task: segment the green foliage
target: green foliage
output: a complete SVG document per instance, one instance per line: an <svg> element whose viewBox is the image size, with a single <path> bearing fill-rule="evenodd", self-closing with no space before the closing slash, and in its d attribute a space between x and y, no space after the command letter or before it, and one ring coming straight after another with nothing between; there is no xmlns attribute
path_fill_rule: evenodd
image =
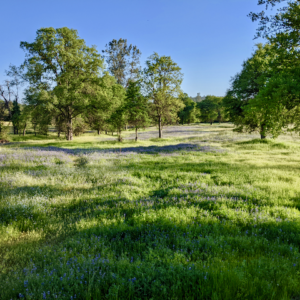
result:
<svg viewBox="0 0 300 300"><path fill-rule="evenodd" d="M270 60L274 59L274 54L271 50L271 45L267 44L266 45L258 44L257 49L254 53L251 58L244 62L242 71L232 78L231 88L227 92L224 102L227 112L231 121L237 126L236 130L240 132L246 131L251 132L257 131L261 133L261 138L265 138L267 133L273 133L274 138L280 133L281 127L277 126L275 131L275 126L273 127L272 119L266 111L259 106L256 98L260 91L264 88L267 81L271 78L272 70L270 66ZM282 118L279 114L278 119Z"/></svg>
<svg viewBox="0 0 300 300"><path fill-rule="evenodd" d="M74 124L73 122L74 130L74 135L77 136L78 136L84 133L84 132L87 128L87 125L85 121L82 117L81 115L80 115L75 118L74 119Z"/></svg>
<svg viewBox="0 0 300 300"><path fill-rule="evenodd" d="M206 99L198 103L197 102L197 107L200 109L201 113L201 117L202 121L207 122L208 122L211 124L217 119L219 115L218 110L219 104L218 97L212 96L207 96Z"/></svg>
<svg viewBox="0 0 300 300"><path fill-rule="evenodd" d="M193 100L189 98L187 94L182 94L180 97L185 106L183 109L184 110L179 111L178 115L180 119L181 124L182 124L189 123L187 124L193 123L199 121L199 120L201 113L196 104Z"/></svg>
<svg viewBox="0 0 300 300"><path fill-rule="evenodd" d="M127 116L127 120L130 125L134 126L136 133L136 142L138 139L138 130L142 127L146 127L150 123L149 112L149 107L148 98L141 94L141 87L139 82L135 82L131 81L128 87L126 92L126 96L124 106Z"/></svg>
<svg viewBox="0 0 300 300"><path fill-rule="evenodd" d="M101 51L106 54L106 60L108 65L108 69L112 75L116 78L118 84L122 85L127 87L130 81L135 81L139 75L140 70L139 69L139 60L141 53L139 49L131 44L129 46L127 43L127 39L120 38L118 41L114 39L106 45L106 49Z"/></svg>
<svg viewBox="0 0 300 300"><path fill-rule="evenodd" d="M146 67L143 73L143 85L148 97L152 102L150 106L153 118L158 122L159 132L159 138L162 138L162 126L166 124L172 124L178 120L178 111L185 106L178 97L181 92L180 88L182 81L182 77L181 68L174 62L172 60L170 56L160 56L156 53L152 54L146 62Z"/></svg>
<svg viewBox="0 0 300 300"><path fill-rule="evenodd" d="M20 125L20 122L21 112L19 103L17 101L13 101L12 116L12 121L14 130L14 134L18 134L19 129Z"/></svg>
<svg viewBox="0 0 300 300"><path fill-rule="evenodd" d="M97 131L99 133L104 130L107 131L111 131L114 129L110 120L111 117L114 112L123 105L125 96L125 89L121 85L117 84L115 78L111 76L106 72L105 75L99 79L99 88L98 97L92 98L89 104L86 108L85 112L84 117L86 121L92 129Z"/></svg>
<svg viewBox="0 0 300 300"><path fill-rule="evenodd" d="M24 75L30 83L32 87L41 92L39 99L40 104L43 105L59 114L64 118L67 129L67 139L72 141L73 131L73 127L72 122L74 118L83 113L91 98L99 97L99 78L100 72L103 66L103 61L95 48L86 46L84 40L79 38L77 31L66 27L57 29L51 28L38 29L36 38L33 43L21 42L21 48L27 52L27 57L22 67L26 70Z"/></svg>

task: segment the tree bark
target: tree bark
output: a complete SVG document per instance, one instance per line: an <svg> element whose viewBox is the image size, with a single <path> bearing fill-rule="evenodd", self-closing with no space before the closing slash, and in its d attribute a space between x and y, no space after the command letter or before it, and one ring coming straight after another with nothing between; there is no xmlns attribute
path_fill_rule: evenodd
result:
<svg viewBox="0 0 300 300"><path fill-rule="evenodd" d="M136 126L136 134L135 141L139 140L138 139L138 128Z"/></svg>
<svg viewBox="0 0 300 300"><path fill-rule="evenodd" d="M261 125L261 128L260 133L261 139L266 139L265 131L264 130L264 125Z"/></svg>
<svg viewBox="0 0 300 300"><path fill-rule="evenodd" d="M159 116L159 125L158 123L159 127L159 138L162 138L162 134L161 121L161 116Z"/></svg>
<svg viewBox="0 0 300 300"><path fill-rule="evenodd" d="M97 132L99 136L101 133L101 132L98 128Z"/></svg>
<svg viewBox="0 0 300 300"><path fill-rule="evenodd" d="M73 132L72 123L72 119L71 117L68 121L67 126L67 140L69 141L73 140Z"/></svg>
<svg viewBox="0 0 300 300"><path fill-rule="evenodd" d="M23 136L25 136L25 134L27 125L26 123L23 129Z"/></svg>

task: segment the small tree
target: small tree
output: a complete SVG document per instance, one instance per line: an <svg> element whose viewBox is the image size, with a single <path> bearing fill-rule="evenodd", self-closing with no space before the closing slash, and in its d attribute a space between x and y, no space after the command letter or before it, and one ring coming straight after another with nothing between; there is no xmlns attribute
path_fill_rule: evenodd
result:
<svg viewBox="0 0 300 300"><path fill-rule="evenodd" d="M14 134L18 134L19 129L20 125L20 119L21 113L20 106L16 100L14 101L13 101L12 118L13 128Z"/></svg>
<svg viewBox="0 0 300 300"><path fill-rule="evenodd" d="M141 94L141 90L140 83L131 81L127 89L124 107L127 113L127 120L130 124L134 126L136 135L135 140L136 142L138 139L138 131L141 127L145 127L150 121L149 114L149 110L148 99Z"/></svg>
<svg viewBox="0 0 300 300"><path fill-rule="evenodd" d="M170 56L160 56L156 53L153 53L146 62L147 67L144 69L143 76L143 85L148 97L152 102L151 105L153 117L157 121L159 130L159 138L162 138L162 126L165 124L174 122L178 120L178 112L185 106L178 97L181 92L180 87L182 80L182 73L180 72L181 68L174 62L172 60Z"/></svg>

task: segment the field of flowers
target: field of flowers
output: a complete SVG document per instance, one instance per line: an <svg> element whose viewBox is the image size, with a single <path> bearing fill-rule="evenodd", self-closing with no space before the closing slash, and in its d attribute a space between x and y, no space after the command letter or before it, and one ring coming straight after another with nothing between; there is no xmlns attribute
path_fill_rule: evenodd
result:
<svg viewBox="0 0 300 300"><path fill-rule="evenodd" d="M182 133L193 131L185 137L176 133L176 127L171 128L169 137L160 141L156 139L133 142L130 138L121 144L94 136L78 137L72 142L41 138L0 146L0 299L221 299L300 299L300 137L282 136L277 140L260 141L255 135L239 135L232 132L230 126L224 125L200 126L182 126Z"/></svg>

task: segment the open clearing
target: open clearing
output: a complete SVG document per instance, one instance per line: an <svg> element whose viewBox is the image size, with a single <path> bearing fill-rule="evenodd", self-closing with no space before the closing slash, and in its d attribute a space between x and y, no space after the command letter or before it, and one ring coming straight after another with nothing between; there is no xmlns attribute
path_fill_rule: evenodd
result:
<svg viewBox="0 0 300 300"><path fill-rule="evenodd" d="M132 141L133 131L124 133L125 139L123 143L116 142L116 137L97 136L88 133L69 142L57 139L54 135L47 138L30 135L14 138L15 142L0 147L0 299L236 299L297 299L300 295L300 154L300 138L295 136L282 136L275 140L262 141L255 135L233 133L230 124L210 125L174 126L165 129L164 139L158 140L155 128L140 133L140 142Z"/></svg>

